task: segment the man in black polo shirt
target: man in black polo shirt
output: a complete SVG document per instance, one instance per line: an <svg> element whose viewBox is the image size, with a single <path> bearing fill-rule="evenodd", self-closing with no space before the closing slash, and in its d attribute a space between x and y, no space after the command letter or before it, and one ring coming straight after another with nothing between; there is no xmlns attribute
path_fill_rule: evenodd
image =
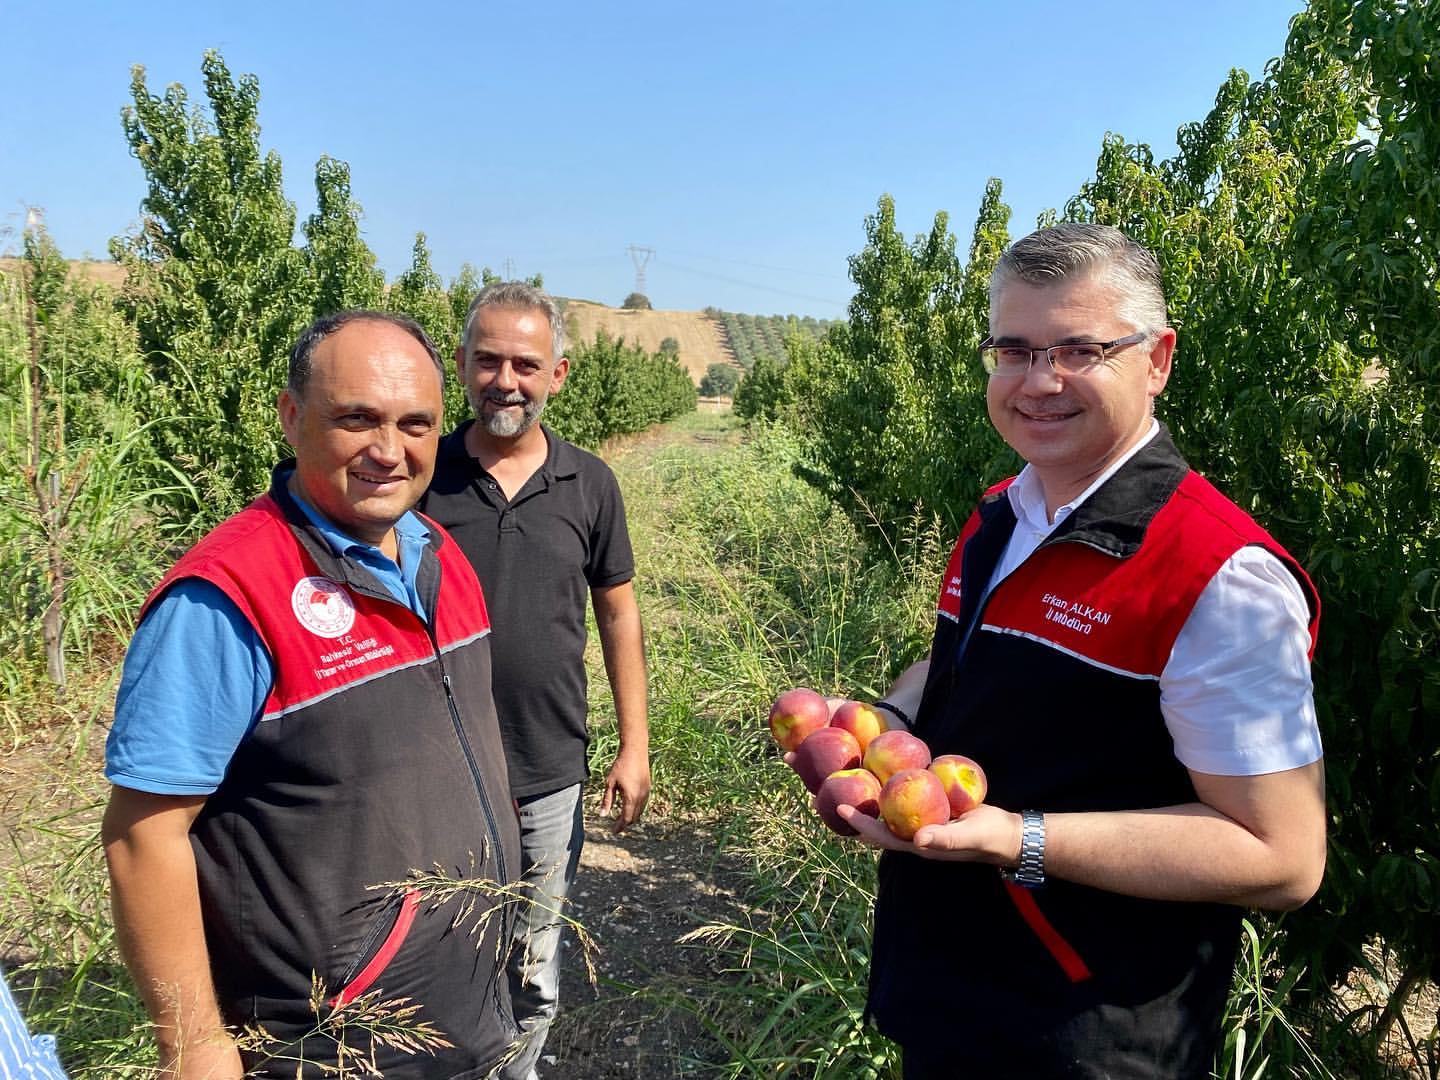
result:
<svg viewBox="0 0 1440 1080"><path fill-rule="evenodd" d="M493 628L494 696L521 825L523 879L537 901L519 914L509 971L516 1019L528 1036L524 1049L500 1074L507 1080L532 1080L558 999L560 925L555 916L573 881L583 841L582 783L586 777L585 592L590 592L617 715L620 747L606 777L601 813L615 812L617 833L639 818L650 792L645 664L640 616L633 591L633 561L618 484L600 459L564 441L537 422L549 395L561 389L570 365L563 353L563 322L552 298L527 284L512 282L487 286L472 301L455 363L475 417L441 441L433 482L419 508L448 528L480 577Z"/></svg>

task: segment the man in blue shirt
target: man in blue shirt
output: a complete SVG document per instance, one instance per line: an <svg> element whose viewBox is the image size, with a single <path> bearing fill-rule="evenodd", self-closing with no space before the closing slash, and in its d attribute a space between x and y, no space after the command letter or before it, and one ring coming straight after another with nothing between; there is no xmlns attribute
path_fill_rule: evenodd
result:
<svg viewBox="0 0 1440 1080"><path fill-rule="evenodd" d="M489 624L478 582L454 544L410 511L430 481L442 416L443 368L423 331L408 319L371 312L346 312L321 319L296 342L278 414L296 461L277 466L270 492L221 525L181 559L148 601L127 657L107 752L107 776L114 785L103 828L120 947L157 1029L162 1077L321 1076L339 1060L333 1039L313 1038L314 1027L372 989L422 1006L417 1021L431 1023L453 1046L418 1056L351 1028L342 1035L389 1077L470 1076L495 1065L515 1035L499 953L504 919L464 926L414 889L376 890L421 868L504 883L518 862L518 837L489 686ZM233 1035L237 1025L263 1026L271 1045L240 1048ZM319 1016L310 998L312 976L326 984Z"/></svg>

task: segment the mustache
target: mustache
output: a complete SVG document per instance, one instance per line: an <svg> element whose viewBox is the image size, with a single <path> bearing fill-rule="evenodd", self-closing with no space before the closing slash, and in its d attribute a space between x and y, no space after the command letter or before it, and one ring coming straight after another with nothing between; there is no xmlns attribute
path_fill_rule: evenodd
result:
<svg viewBox="0 0 1440 1080"><path fill-rule="evenodd" d="M484 395L484 401L505 405L524 405L528 400L523 393L517 391L512 393L488 392Z"/></svg>

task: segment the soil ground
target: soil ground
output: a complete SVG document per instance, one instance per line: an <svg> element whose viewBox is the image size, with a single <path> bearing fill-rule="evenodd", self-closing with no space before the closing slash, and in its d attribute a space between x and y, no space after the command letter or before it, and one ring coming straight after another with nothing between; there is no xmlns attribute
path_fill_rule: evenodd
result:
<svg viewBox="0 0 1440 1080"><path fill-rule="evenodd" d="M568 931L564 941L561 1012L548 1041L539 1074L546 1080L594 1080L679 1077L694 1073L701 1061L719 1062L719 1052L706 1036L698 1019L664 1003L676 1001L677 983L707 969L705 952L678 943L683 934L709 922L734 920L741 903L736 891L739 870L719 856L716 838L707 823L670 818L646 820L617 837L591 811L586 842L569 913L595 938L597 983L589 983L579 945Z"/></svg>

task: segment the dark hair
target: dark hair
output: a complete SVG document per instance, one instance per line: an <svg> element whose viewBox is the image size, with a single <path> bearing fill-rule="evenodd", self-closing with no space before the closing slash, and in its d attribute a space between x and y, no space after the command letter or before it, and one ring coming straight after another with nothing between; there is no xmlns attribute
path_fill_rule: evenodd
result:
<svg viewBox="0 0 1440 1080"><path fill-rule="evenodd" d="M302 397L311 373L313 352L322 341L348 324L363 321L386 323L406 332L421 344L441 375L443 385L445 369L437 350L423 329L415 320L399 314L365 309L350 309L324 315L317 319L300 334L290 351L287 382L287 388L295 397Z"/></svg>

